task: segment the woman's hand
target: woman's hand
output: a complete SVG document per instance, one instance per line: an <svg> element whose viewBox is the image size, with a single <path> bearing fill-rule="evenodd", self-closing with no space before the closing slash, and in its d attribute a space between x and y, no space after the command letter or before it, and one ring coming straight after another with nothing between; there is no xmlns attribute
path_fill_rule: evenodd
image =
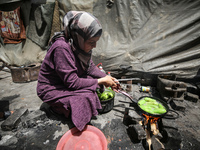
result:
<svg viewBox="0 0 200 150"><path fill-rule="evenodd" d="M103 77L98 79L98 84L101 85L102 84L106 87L117 87L118 80L117 82L116 78L112 77L107 75L108 76Z"/></svg>

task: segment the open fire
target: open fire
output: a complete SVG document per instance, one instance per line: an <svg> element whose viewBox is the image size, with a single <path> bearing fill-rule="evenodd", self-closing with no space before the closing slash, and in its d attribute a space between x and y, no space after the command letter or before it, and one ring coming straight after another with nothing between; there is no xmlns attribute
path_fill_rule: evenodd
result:
<svg viewBox="0 0 200 150"><path fill-rule="evenodd" d="M142 143L145 149L152 150L160 150L165 149L164 142L166 142L168 138L168 135L163 126L162 117L149 116L149 115L141 113L141 115L139 112L140 119L134 119L134 118L129 116L129 111L133 111L131 110L127 110L127 112L125 112L125 116L124 117L128 120L130 120L126 122L129 122L129 133L134 140L140 142L138 141L142 140ZM130 117L127 117L128 116Z"/></svg>
<svg viewBox="0 0 200 150"><path fill-rule="evenodd" d="M161 117L155 117L144 114L142 114L142 119L139 123L143 128L145 130L146 136L146 148L147 146L149 150L156 149L164 149L164 145L162 144L160 140L164 138L166 138L167 137L163 137L162 132L163 132L163 128L162 119Z"/></svg>
<svg viewBox="0 0 200 150"><path fill-rule="evenodd" d="M155 117L149 116L145 114L142 114L143 118L142 121L138 122L145 128L143 129L146 129L152 132L154 134L152 135L157 135L159 132L158 124L158 120L162 119L159 117Z"/></svg>

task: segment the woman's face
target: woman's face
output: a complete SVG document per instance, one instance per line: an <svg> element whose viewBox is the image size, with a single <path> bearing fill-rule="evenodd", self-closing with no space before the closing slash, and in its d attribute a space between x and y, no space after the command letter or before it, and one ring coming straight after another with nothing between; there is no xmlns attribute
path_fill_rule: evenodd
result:
<svg viewBox="0 0 200 150"><path fill-rule="evenodd" d="M87 53L91 50L96 47L97 41L101 38L99 37L93 37L91 38L86 41L85 40L84 47L84 51Z"/></svg>

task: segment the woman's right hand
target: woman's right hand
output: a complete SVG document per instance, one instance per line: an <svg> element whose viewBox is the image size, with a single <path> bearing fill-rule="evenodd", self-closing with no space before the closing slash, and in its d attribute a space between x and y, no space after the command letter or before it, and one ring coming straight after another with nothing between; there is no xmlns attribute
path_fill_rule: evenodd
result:
<svg viewBox="0 0 200 150"><path fill-rule="evenodd" d="M106 87L116 87L117 85L117 83L119 83L116 78L115 78L111 76L108 76L108 75L104 77L98 79L98 84L101 85L102 84Z"/></svg>

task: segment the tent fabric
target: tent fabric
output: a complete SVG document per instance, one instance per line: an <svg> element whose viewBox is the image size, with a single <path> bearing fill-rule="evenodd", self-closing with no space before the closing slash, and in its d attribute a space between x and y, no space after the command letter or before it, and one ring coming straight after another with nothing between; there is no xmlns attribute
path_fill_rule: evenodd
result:
<svg viewBox="0 0 200 150"><path fill-rule="evenodd" d="M138 71L154 73L164 73L177 74L178 76L189 77L195 76L200 66L200 59L199 38L200 26L199 22L200 16L199 1L167 1L158 1L152 0L148 2L144 0L139 1L129 1L129 4L125 1L116 1L111 9L104 7L104 10L99 11L98 7L101 6L99 2L96 7L94 6L97 17L103 25L104 32L103 37L100 43L100 49L96 50L95 58L101 58L106 70L109 70L116 74L121 70L120 66L126 66L126 68L132 68L133 71ZM107 12L104 16L96 12ZM127 73L131 75L131 70ZM112 23L112 27L108 25ZM110 70L111 66L113 70Z"/></svg>
<svg viewBox="0 0 200 150"><path fill-rule="evenodd" d="M93 5L92 13L99 19L103 27L103 34L96 48L93 52L93 56L96 64L102 61L105 71L110 71L112 75L125 74L123 75L134 76L135 71L156 74L175 74L178 76L185 78L191 78L197 75L200 65L200 44L199 40L200 26L199 22L200 16L200 1L182 0L183 1L173 0L152 0L148 1L144 0L136 1L137 0L124 1L122 0L114 1L114 5L110 8L107 7L105 1L97 0ZM63 13L73 8L80 10L89 10L91 11L89 3L93 1L88 1L84 5L79 3L79 7L76 1L69 1L59 0L60 5L69 7L61 7L60 14L63 15Z"/></svg>
<svg viewBox="0 0 200 150"><path fill-rule="evenodd" d="M121 0L113 1L114 3L111 7L107 7L107 1L98 0L94 1L90 0L84 0L80 1L76 0L57 0L58 2L60 16L60 21L61 21L66 12L72 10L78 10L90 12L98 18L102 25L103 29L103 33L101 38L93 52L93 59L96 64L101 62L105 71L109 72L115 76L121 75L128 76L135 76L137 71L141 74L175 74L179 77L184 78L189 78L200 77L199 71L200 69L200 0L149 0L150 1L142 0L138 1L134 0L125 1ZM39 37L44 45L42 46L37 43L37 38L31 38L32 43L30 46L34 43L42 49L42 47L46 47L47 39L42 41L42 37ZM31 51L23 48L23 52L27 51L35 56L42 52L45 53L45 51ZM21 62L19 61L13 61L14 57L5 59L9 62ZM3 55L0 50L0 58L8 56L6 51ZM23 57L20 58L24 59L20 61L25 63L28 61ZM36 24L37 20L28 20L30 24L31 21ZM45 10L40 9L41 13L45 14ZM36 61L42 61L40 56L40 60L37 57ZM45 19L48 17L44 15Z"/></svg>
<svg viewBox="0 0 200 150"><path fill-rule="evenodd" d="M48 43L51 33L51 29L53 17L53 15L55 3L39 4L32 3L30 17L30 23L28 31L28 38L34 42L42 48L44 49L47 48Z"/></svg>
<svg viewBox="0 0 200 150"><path fill-rule="evenodd" d="M40 24L42 21L41 17L42 15L46 18L49 18L53 15L53 10L50 14L47 7L50 6L52 7L51 10L53 9L52 5L54 5L55 1L56 0L39 0L41 1L35 0L24 0L23 4L20 4L21 10L21 15L26 31L26 35L28 35L25 41L20 42L22 43L16 44L6 44L3 42L3 38L4 37L0 36L0 61L2 61L8 65L15 66L28 66L28 65L33 63L42 62L46 54L47 41L49 40L51 32L51 29L52 19L46 19L46 27L42 26L44 30L45 31L41 32L46 34L42 36L39 33L34 32L37 34L32 33L41 27ZM33 5L39 5L38 8L36 15L37 16L38 15L38 18L33 18L38 22L34 22L32 16L30 16L34 13L32 12L31 11ZM41 46L38 40L38 39L43 42L46 42L46 45L42 43ZM37 12L41 12L41 16L40 14L39 16ZM50 15L47 17L47 16L46 12ZM35 34L33 35L33 36L30 34ZM35 24L35 26L32 25ZM30 26L30 31L29 29Z"/></svg>

